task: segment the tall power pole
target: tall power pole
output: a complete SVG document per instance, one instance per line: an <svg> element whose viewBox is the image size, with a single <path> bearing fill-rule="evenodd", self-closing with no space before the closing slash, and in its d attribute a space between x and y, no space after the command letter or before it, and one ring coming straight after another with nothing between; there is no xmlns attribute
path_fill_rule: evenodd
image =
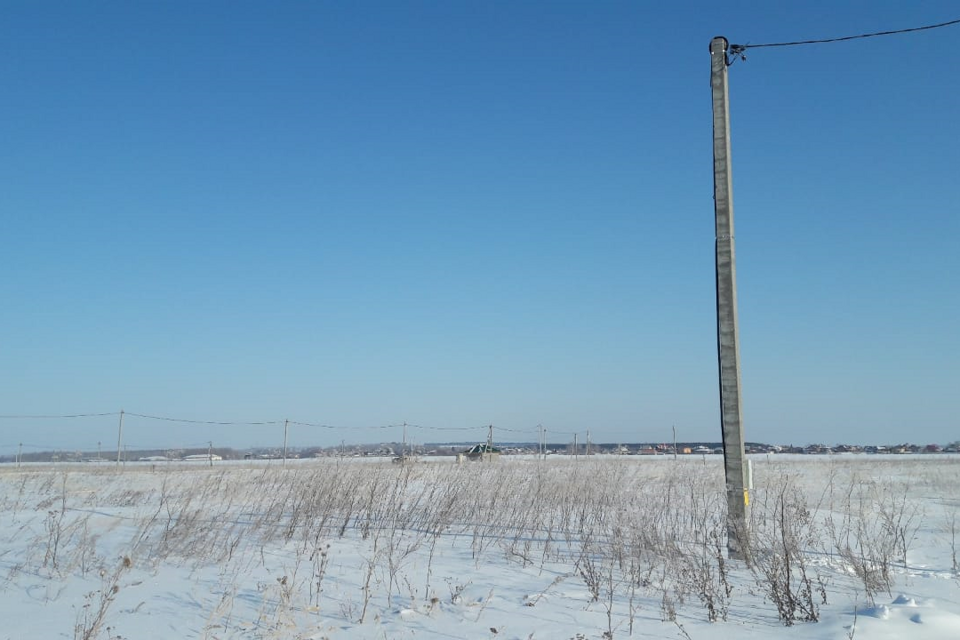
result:
<svg viewBox="0 0 960 640"><path fill-rule="evenodd" d="M714 37L710 43L713 120L714 192L716 233L715 257L716 269L717 325L721 421L728 514L727 520L728 552L731 558L745 559L748 549L749 494L747 487L741 404L741 384L737 308L734 224L730 154L727 51L729 44L725 37Z"/></svg>

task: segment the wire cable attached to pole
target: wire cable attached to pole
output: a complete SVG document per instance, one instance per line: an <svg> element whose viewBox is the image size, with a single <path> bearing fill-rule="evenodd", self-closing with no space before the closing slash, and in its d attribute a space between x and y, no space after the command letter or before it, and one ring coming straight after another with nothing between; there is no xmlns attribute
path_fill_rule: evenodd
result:
<svg viewBox="0 0 960 640"><path fill-rule="evenodd" d="M867 38L900 34L922 31L960 24L960 18L949 21L925 26L846 36L834 38L806 40L776 43L748 44L743 45L737 44L730 45L729 53L734 59L739 58L745 61L747 57L743 54L747 49L756 48L783 47L816 44L832 43ZM728 66L733 63L728 61Z"/></svg>

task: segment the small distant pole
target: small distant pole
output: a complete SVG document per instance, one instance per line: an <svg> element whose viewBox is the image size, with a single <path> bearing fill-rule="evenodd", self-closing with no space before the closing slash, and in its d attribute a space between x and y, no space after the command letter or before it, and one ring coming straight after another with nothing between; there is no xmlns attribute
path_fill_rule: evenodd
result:
<svg viewBox="0 0 960 640"><path fill-rule="evenodd" d="M21 464L22 456L22 442L20 442L18 447L17 460L17 468L20 468Z"/></svg>
<svg viewBox="0 0 960 640"><path fill-rule="evenodd" d="M675 425L672 425L673 438L674 450L674 460L677 460L677 456L678 452L677 447L677 443L676 430Z"/></svg>
<svg viewBox="0 0 960 640"><path fill-rule="evenodd" d="M209 465L212 469L213 466L212 451L212 441L208 441L208 455Z"/></svg>
<svg viewBox="0 0 960 640"><path fill-rule="evenodd" d="M575 460L578 460L579 447L578 442L578 435L576 432L574 435L574 452Z"/></svg>
<svg viewBox="0 0 960 640"><path fill-rule="evenodd" d="M545 461L547 459L548 447L547 430L544 426L543 431L543 457Z"/></svg>
<svg viewBox="0 0 960 640"><path fill-rule="evenodd" d="M117 459L116 466L119 468L121 462L122 446L122 436L123 422L124 412L121 408L119 419L118 431L117 452Z"/></svg>
<svg viewBox="0 0 960 640"><path fill-rule="evenodd" d="M282 465L284 466L286 465L287 455L287 444L288 428L289 420L285 418L284 425L284 438L283 442Z"/></svg>
<svg viewBox="0 0 960 640"><path fill-rule="evenodd" d="M711 65L711 84L713 115L713 147L715 224L716 230L715 261L721 429L723 441L725 479L728 508L727 512L728 554L732 559L745 559L748 549L749 495L746 480L745 452L742 425L740 361L737 309L735 246L730 150L727 39L715 36L710 43Z"/></svg>
<svg viewBox="0 0 960 640"><path fill-rule="evenodd" d="M99 463L102 457L101 454L101 441L98 441L98 461Z"/></svg>
<svg viewBox="0 0 960 640"><path fill-rule="evenodd" d="M588 429L586 433L586 444L585 455L588 456L590 455L591 439L590 434L590 430Z"/></svg>

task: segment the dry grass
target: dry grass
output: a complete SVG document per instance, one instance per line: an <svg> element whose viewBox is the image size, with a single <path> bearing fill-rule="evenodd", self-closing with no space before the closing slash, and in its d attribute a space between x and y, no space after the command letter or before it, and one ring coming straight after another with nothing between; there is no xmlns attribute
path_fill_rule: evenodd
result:
<svg viewBox="0 0 960 640"><path fill-rule="evenodd" d="M946 544L956 545L956 506L937 514L935 523L906 497L918 486L948 494L960 478L960 465L947 462L805 461L801 479L797 462L764 462L757 465L750 537L752 565L733 565L725 556L725 504L720 465L692 460L643 462L633 458L537 461L505 460L495 464L414 464L318 462L298 465L200 468L37 470L0 474L0 506L37 551L6 570L2 588L11 588L24 570L56 580L71 573L111 575L118 589L121 575L105 557L101 537L121 530L129 537L123 556L157 567L164 564L197 569L214 565L236 567L241 558L264 558L265 550L284 550L284 572L258 589L264 598L259 620L265 630L283 630L292 609L320 610L331 574L329 543L347 538L362 544L364 563L360 592L339 599L339 608L355 622L365 623L379 594L391 605L396 597L428 614L444 597L435 584L433 564L438 547L467 543L476 566L494 557L529 568L559 567L564 580L580 580L588 593L586 605L596 604L607 613L609 638L619 629L632 630L639 601L659 603L662 618L670 621L691 605L710 621L722 621L745 593L759 591L785 624L816 620L835 580L852 570L867 601L892 588L921 526L935 527ZM93 638L102 630L112 599L100 597L94 615L78 626L79 637ZM224 598L210 614L211 624L228 624L237 583L223 585ZM238 582L242 571L224 572Z"/></svg>

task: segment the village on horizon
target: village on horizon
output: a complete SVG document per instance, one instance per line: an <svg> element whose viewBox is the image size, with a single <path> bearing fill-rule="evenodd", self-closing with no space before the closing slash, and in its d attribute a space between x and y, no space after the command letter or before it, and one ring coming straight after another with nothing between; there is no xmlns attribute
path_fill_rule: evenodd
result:
<svg viewBox="0 0 960 640"><path fill-rule="evenodd" d="M547 443L543 446L526 442L501 443L495 446L487 443L459 442L413 444L390 442L366 444L344 444L326 447L314 446L289 447L286 451L277 447L261 447L239 448L210 446L205 447L154 449L124 449L119 457L119 462L136 462L251 460L316 459L331 458L388 458L400 462L422 457L454 457L463 460L491 460L502 456L568 456L573 457L599 455L648 456L702 456L723 454L722 442L661 443ZM879 445L841 444L831 446L812 444L804 446L745 443L746 454L796 454L813 455L868 454L876 455L960 453L960 440L947 444L916 445L911 443ZM0 456L0 463L117 463L119 456L109 451L90 451L42 450Z"/></svg>

